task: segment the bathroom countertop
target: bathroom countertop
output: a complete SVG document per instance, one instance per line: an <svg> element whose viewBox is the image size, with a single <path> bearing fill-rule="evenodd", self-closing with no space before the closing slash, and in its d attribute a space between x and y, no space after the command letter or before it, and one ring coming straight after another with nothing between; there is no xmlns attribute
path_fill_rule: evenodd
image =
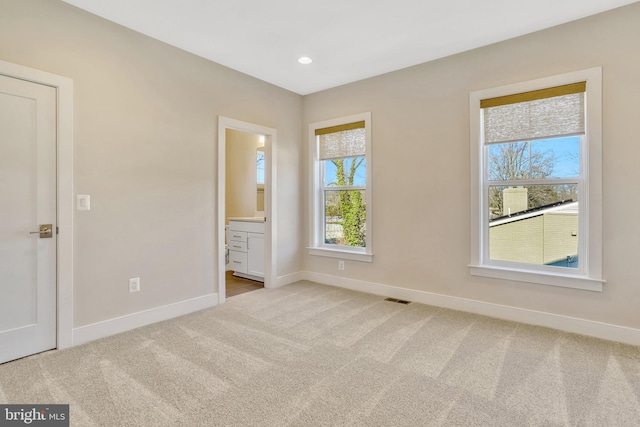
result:
<svg viewBox="0 0 640 427"><path fill-rule="evenodd" d="M263 217L231 217L233 218L228 218L229 221L234 221L253 222L265 222L267 218Z"/></svg>

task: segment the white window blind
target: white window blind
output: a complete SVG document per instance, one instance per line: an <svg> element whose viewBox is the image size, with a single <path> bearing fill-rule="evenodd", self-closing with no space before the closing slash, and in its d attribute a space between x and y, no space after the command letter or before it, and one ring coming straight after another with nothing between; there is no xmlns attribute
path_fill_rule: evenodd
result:
<svg viewBox="0 0 640 427"><path fill-rule="evenodd" d="M484 144L488 144L585 134L585 98L586 82L572 84L500 97L481 100L481 105L484 115Z"/></svg>
<svg viewBox="0 0 640 427"><path fill-rule="evenodd" d="M364 156L366 151L366 141L365 122L363 121L333 127L318 129L314 132L319 138L319 156L320 160L327 160L351 157Z"/></svg>

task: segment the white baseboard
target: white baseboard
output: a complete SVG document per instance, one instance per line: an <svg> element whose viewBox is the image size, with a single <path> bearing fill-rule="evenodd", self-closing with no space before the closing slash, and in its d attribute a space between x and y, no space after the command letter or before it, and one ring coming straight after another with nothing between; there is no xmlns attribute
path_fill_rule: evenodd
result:
<svg viewBox="0 0 640 427"><path fill-rule="evenodd" d="M207 295L139 312L80 327L73 329L73 345L79 345L87 342L158 322L187 314L218 305L218 292Z"/></svg>
<svg viewBox="0 0 640 427"><path fill-rule="evenodd" d="M272 284L271 288L278 288L301 280L305 280L305 276L306 272L297 272L290 274L286 275L277 277L274 284Z"/></svg>
<svg viewBox="0 0 640 427"><path fill-rule="evenodd" d="M369 293L467 312L534 325L547 327L568 332L640 346L640 330L627 327L550 313L462 298L386 285L307 271L300 274L300 280L307 280L323 284Z"/></svg>

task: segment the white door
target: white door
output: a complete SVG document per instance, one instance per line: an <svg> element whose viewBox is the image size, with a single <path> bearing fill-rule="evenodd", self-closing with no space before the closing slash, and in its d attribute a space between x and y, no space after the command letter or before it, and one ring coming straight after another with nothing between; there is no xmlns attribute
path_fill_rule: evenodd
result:
<svg viewBox="0 0 640 427"><path fill-rule="evenodd" d="M0 363L55 348L56 344L56 111L56 89L51 87L0 75L0 327ZM39 232L45 224L50 224L51 238Z"/></svg>

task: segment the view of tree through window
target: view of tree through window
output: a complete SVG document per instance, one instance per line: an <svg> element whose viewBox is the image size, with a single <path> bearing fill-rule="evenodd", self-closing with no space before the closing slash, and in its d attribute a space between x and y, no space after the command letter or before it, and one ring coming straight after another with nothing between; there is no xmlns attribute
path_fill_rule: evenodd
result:
<svg viewBox="0 0 640 427"><path fill-rule="evenodd" d="M364 157L352 157L324 161L325 188L324 193L325 219L325 243L357 247L365 247L366 239L366 208L365 191L359 187L364 187L366 182L366 162ZM330 187L357 187L354 189L334 190Z"/></svg>
<svg viewBox="0 0 640 427"><path fill-rule="evenodd" d="M311 146L310 157L313 173L313 190L311 246L308 251L312 255L346 259L365 262L373 262L373 249L371 219L371 142L370 129L371 113L367 112L310 124L309 133Z"/></svg>

